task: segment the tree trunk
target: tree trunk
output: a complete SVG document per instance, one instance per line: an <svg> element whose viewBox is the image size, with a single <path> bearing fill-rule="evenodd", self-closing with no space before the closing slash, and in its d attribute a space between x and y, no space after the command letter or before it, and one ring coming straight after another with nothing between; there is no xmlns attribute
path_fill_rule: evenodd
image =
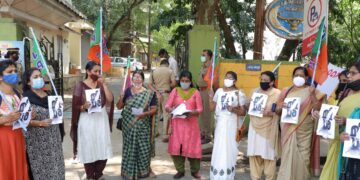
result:
<svg viewBox="0 0 360 180"><path fill-rule="evenodd" d="M195 0L193 1L195 10L195 15L196 19L195 20L195 24L202 25L213 25L214 23L214 14L216 6L218 6L220 1L221 0Z"/></svg>
<svg viewBox="0 0 360 180"><path fill-rule="evenodd" d="M256 0L256 4L255 27L254 44L254 48L253 59L256 60L262 60L262 51L263 45L264 27L264 23L265 5L266 0Z"/></svg>
<svg viewBox="0 0 360 180"><path fill-rule="evenodd" d="M216 5L217 18L219 22L219 26L222 31L224 35L225 41L225 47L227 56L231 57L235 57L237 55L236 50L234 44L234 40L232 35L230 26L227 24L225 15L224 14L221 9L219 4Z"/></svg>
<svg viewBox="0 0 360 180"><path fill-rule="evenodd" d="M288 61L290 58L295 49L299 43L299 40L286 40L280 54L277 58L277 60L284 61Z"/></svg>
<svg viewBox="0 0 360 180"><path fill-rule="evenodd" d="M107 45L108 49L111 49L111 41L112 41L117 30L124 22L125 20L130 19L131 15L132 9L143 2L145 0L134 0L125 13L121 15L121 17L117 20L115 24L112 28L107 39Z"/></svg>

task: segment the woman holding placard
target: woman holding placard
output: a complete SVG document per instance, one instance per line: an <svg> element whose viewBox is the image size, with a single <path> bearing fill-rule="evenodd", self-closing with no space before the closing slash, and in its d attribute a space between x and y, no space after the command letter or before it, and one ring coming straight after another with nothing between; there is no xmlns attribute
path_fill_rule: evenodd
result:
<svg viewBox="0 0 360 180"><path fill-rule="evenodd" d="M302 180L311 178L310 167L310 157L314 157L313 165L317 166L319 161L319 143L313 135L315 131L314 125L315 123L311 116L312 109L319 109L324 98L325 94L319 92L314 87L306 85L306 81L309 77L308 70L304 67L296 67L293 72L293 86L289 88L285 88L281 93L277 105L276 113L281 116L283 109L289 109L288 104L283 102L288 98L296 98L300 99L300 106L298 103L298 108L300 109L299 116L294 118L298 119L296 124L288 123L281 123L281 141L282 149L281 164L277 179L281 180L285 179ZM319 167L313 167L315 174L319 173Z"/></svg>
<svg viewBox="0 0 360 180"><path fill-rule="evenodd" d="M345 125L347 118L354 119L358 119L359 113L359 109L355 112L356 107L359 107L360 97L360 62L357 62L351 66L348 73L349 83L347 87L348 89L344 91L344 98L339 105L339 112L337 118L336 116L336 120L340 125ZM348 158L348 162L343 164L343 161L339 160L339 169L343 174L339 175L342 177L347 177L344 179L356 179L360 177L360 170L359 172L360 164L360 159ZM351 139L350 134L344 132L340 136L341 141L347 141ZM340 132L344 130L344 126L340 126ZM344 153L340 151L340 157ZM351 114L355 117L350 117ZM359 131L356 133L360 133Z"/></svg>
<svg viewBox="0 0 360 180"><path fill-rule="evenodd" d="M153 121L153 117L156 113L157 102L156 95L153 91L149 90L144 87L144 81L145 79L143 71L137 70L132 73L132 86L126 89L124 93L120 95L120 98L117 104L117 109L123 109L121 114L122 118L123 147L122 156L121 176L125 179L136 179L150 177L148 176L155 177L155 176L150 167L151 157L155 155L154 148L154 131L155 122Z"/></svg>
<svg viewBox="0 0 360 180"><path fill-rule="evenodd" d="M253 90L249 100L252 104L257 95L258 96L264 97L264 101L262 107L257 109L261 112L254 114L250 114L250 121L248 133L248 144L247 155L249 156L250 168L251 179L256 180L261 179L263 172L264 172L266 180L271 180L276 178L276 160L281 157L280 146L279 121L279 116L275 112L275 106L277 102L281 92L280 90L276 89L275 84L275 75L270 71L266 71L261 73L260 80L260 87Z"/></svg>
<svg viewBox="0 0 360 180"><path fill-rule="evenodd" d="M200 172L200 160L202 155L200 131L198 120L199 115L203 110L201 98L199 91L193 87L192 78L192 74L188 71L182 71L179 78L180 84L179 82L180 87L177 87L172 90L166 103L165 110L170 113L173 113L173 111L177 106L182 105L186 106L184 113L180 112L179 116L173 116L170 122L170 133L168 148L168 152L171 156L173 160L177 172L174 176L174 179L182 178L185 174L185 162L186 158L189 160L190 164L191 175L197 179L201 179Z"/></svg>
<svg viewBox="0 0 360 180"><path fill-rule="evenodd" d="M12 123L16 121L20 118L20 113L16 110L20 102L21 96L18 91L14 88L17 84L18 77L16 65L13 61L10 60L0 61L0 94L1 98L0 105L0 180L28 180L28 169L27 167L25 142L23 134L22 129L12 130Z"/></svg>
<svg viewBox="0 0 360 180"><path fill-rule="evenodd" d="M239 124L239 116L245 116L245 109L244 107L246 100L245 94L240 90L237 89L235 85L237 80L237 75L234 71L230 71L226 73L224 81L224 87L217 90L215 94L211 93L209 94L210 98L209 97L210 110L213 111L215 110L216 118L216 126L214 140L214 145L212 153L210 173L210 179L214 180L227 179L234 179L236 171L236 166L238 151L238 144L236 141L236 137Z"/></svg>
<svg viewBox="0 0 360 180"><path fill-rule="evenodd" d="M76 155L80 162L84 164L87 179L98 179L103 175L103 171L106 165L107 159L112 158L112 149L110 135L112 129L113 109L114 108L113 101L113 95L102 78L99 78L100 72L100 65L90 60L86 65L86 76L84 81L80 82L75 86L72 101L72 118L70 135L73 141L73 147L74 155ZM101 94L96 102L100 101L101 105L100 112L89 113L89 112L93 105L90 103L90 99L86 97L86 91L90 90L96 90ZM111 106L108 112L106 106Z"/></svg>
<svg viewBox="0 0 360 180"><path fill-rule="evenodd" d="M27 154L28 154L28 162L30 170L30 175L34 180L43 179L65 179L65 170L63 153L61 140L62 136L59 125L51 125L52 120L49 117L48 97L48 93L43 90L45 83L40 71L36 68L32 68L24 72L23 96L28 98L32 108L32 110L36 112L36 116L30 121L28 129L25 133Z"/></svg>

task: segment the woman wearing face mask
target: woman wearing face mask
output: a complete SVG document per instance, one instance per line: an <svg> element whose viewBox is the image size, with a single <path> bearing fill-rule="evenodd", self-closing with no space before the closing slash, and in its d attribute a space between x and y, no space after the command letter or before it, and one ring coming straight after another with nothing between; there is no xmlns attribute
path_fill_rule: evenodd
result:
<svg viewBox="0 0 360 180"><path fill-rule="evenodd" d="M79 161L84 164L87 179L98 179L103 175L103 171L106 165L107 159L111 158L112 154L110 134L112 125L113 113L113 95L102 79L99 79L100 69L100 65L90 60L86 65L86 76L84 81L80 82L75 86L72 101L72 118L70 135L73 141L73 145L74 155L78 157ZM97 112L89 114L87 111L90 107L91 103L86 101L85 90L89 90L91 89L100 89L101 105L101 112ZM110 106L110 111L108 112L106 106Z"/></svg>
<svg viewBox="0 0 360 180"><path fill-rule="evenodd" d="M237 75L234 71L230 71L226 73L224 81L224 88L219 88L213 96L213 92L209 94L210 98L210 108L213 112L215 109L216 119L216 125L214 141L214 145L212 153L210 175L210 179L215 180L227 180L234 179L235 175L236 158L238 154L238 150L237 146L236 137L239 116L245 116L245 110L244 106L245 104L246 98L243 92L238 90L235 85L237 79Z"/></svg>
<svg viewBox="0 0 360 180"><path fill-rule="evenodd" d="M338 161L340 149L340 144L341 144L339 136L344 129L345 117L348 117L353 109L358 105L358 102L353 100L352 98L345 98L344 93L345 87L347 86L348 80L347 76L349 71L345 70L338 75L339 80L339 84L337 89L335 93L336 95L336 101L335 105L340 105L338 113L338 116L335 117L336 124L335 129L335 138L330 141L326 161L320 176L320 180L334 180L339 179L340 172L338 167ZM313 111L313 115L314 119L319 119L320 115L319 116L319 111ZM345 99L346 106L341 102Z"/></svg>
<svg viewBox="0 0 360 180"><path fill-rule="evenodd" d="M318 165L315 163L319 162L319 154L318 143L312 142L313 139L317 139L313 135L315 131L314 121L311 117L311 112L313 109L317 110L321 108L321 103L325 96L325 94L321 93L305 83L309 76L307 69L303 67L296 67L293 72L293 86L289 88L285 88L281 93L277 105L276 113L281 116L282 109L287 107L284 101L285 98L290 97L297 97L301 99L300 109L298 122L297 124L281 123L281 141L282 149L281 164L277 179L281 180L285 179L302 180L311 179L310 168L310 156L315 158L311 160L313 165ZM314 174L320 173L318 167L312 166Z"/></svg>
<svg viewBox="0 0 360 180"><path fill-rule="evenodd" d="M132 75L132 87L125 90L124 94L121 94L117 106L118 109L122 109L122 121L123 143L121 175L126 180L150 177L155 177L155 176L150 167L151 157L155 155L154 148L154 125L157 123L152 120L152 118L156 113L157 102L156 95L153 91L147 89L143 86L144 80L144 73L141 71L134 71ZM134 113L132 109L140 109L141 113Z"/></svg>
<svg viewBox="0 0 360 180"><path fill-rule="evenodd" d="M24 79L23 87L24 97L28 97L31 104L32 109L36 112L36 116L30 121L28 129L25 133L27 154L28 154L28 162L30 170L30 175L34 180L47 179L56 179L61 180L65 179L65 170L63 153L61 140L60 125L51 125L51 119L49 119L48 100L48 93L42 89L45 83L40 71L35 68L31 68L24 73Z"/></svg>
<svg viewBox="0 0 360 180"><path fill-rule="evenodd" d="M348 75L349 84L348 84L347 88L344 92L344 99L340 102L339 107L338 116L336 116L335 120L340 122L343 126L340 126L340 132L343 132L340 136L340 141L347 141L351 139L349 135L344 132L346 121L350 119L359 119L359 116L354 117L353 111L359 111L360 91L360 62L356 62L358 63L353 64L349 70ZM360 164L360 159L347 158L347 161L340 159L338 160L339 168L338 174L343 173L339 177L347 180L358 179L360 176L360 170L359 172ZM343 154L340 150L339 158Z"/></svg>
<svg viewBox="0 0 360 180"><path fill-rule="evenodd" d="M172 158L177 172L174 176L174 179L179 179L185 175L185 161L186 157L189 160L190 164L191 175L196 179L200 179L201 177L199 173L200 167L200 159L202 154L200 133L200 129L198 123L198 116L203 110L200 93L193 87L192 80L192 74L188 71L183 71L180 75L180 87L174 88L170 94L167 102L165 108L167 112L171 113L177 106L181 104L185 104L186 108L189 112L185 114L186 115L181 117L173 116L170 123L170 134L168 147L168 151Z"/></svg>
<svg viewBox="0 0 360 180"><path fill-rule="evenodd" d="M18 91L14 89L17 83L18 76L17 78L16 64L13 61L7 60L0 62L0 93L1 97L0 106L0 179L9 180L28 180L28 173L25 150L25 142L23 134L22 129L12 130L12 123L20 118L20 114L17 110L17 108L20 103L21 96Z"/></svg>
<svg viewBox="0 0 360 180"><path fill-rule="evenodd" d="M279 117L274 111L273 105L277 102L281 92L280 90L276 89L275 84L275 75L270 71L266 71L261 73L260 80L260 87L253 90L250 97L251 98L253 93L259 93L264 94L268 96L266 103L265 108L262 112L264 117L250 116L250 121L248 133L248 142L247 155L249 156L250 168L251 179L256 180L261 179L263 172L266 180L274 180L276 177L276 160L281 157L280 148L280 144L279 121ZM252 100L249 98L249 102Z"/></svg>

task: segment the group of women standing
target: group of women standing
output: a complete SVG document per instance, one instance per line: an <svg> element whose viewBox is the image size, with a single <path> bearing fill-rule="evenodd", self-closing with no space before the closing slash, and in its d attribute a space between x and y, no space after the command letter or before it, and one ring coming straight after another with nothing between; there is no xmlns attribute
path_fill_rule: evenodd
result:
<svg viewBox="0 0 360 180"><path fill-rule="evenodd" d="M210 178L215 180L234 179L236 171L236 163L238 152L238 142L236 136L241 125L240 118L245 116L253 93L261 93L269 96L260 117L250 115L250 123L248 129L248 144L247 153L250 163L251 179L261 179L264 173L266 180L279 179L291 179L295 180L310 179L312 173L319 173L319 138L315 134L316 121L319 117L319 110L326 96L307 83L309 76L307 69L303 67L296 67L293 72L293 85L280 91L275 85L275 76L271 71L261 72L259 87L255 89L246 97L244 93L236 87L237 73L230 71L224 76L224 87L209 93L210 98L209 103L211 111L215 111L216 123L213 154L211 159ZM49 118L47 98L49 94L43 90L44 82L40 71L34 68L24 72L23 96L14 87L17 81L16 65L11 61L1 61L0 66L0 155L0 179L65 179L63 154L61 144L64 133L62 126L52 124ZM112 125L114 102L113 96L103 79L99 78L100 65L90 61L86 66L86 79L75 86L73 97L71 134L74 144L74 153L84 165L87 179L101 179L108 158L112 157L110 134ZM116 104L117 108L122 109L123 154L122 159L121 174L124 179L136 179L156 176L150 167L151 159L155 154L154 143L156 105L157 101L155 93L144 87L144 74L140 71L134 71L132 78L132 86L125 90ZM191 72L184 71L180 74L178 86L171 91L165 109L170 113L180 105L185 105L187 112L181 116L173 116L170 122L168 152L172 158L177 172L174 176L175 180L185 176L185 160L189 159L191 174L194 178L200 179L200 161L202 154L200 132L198 117L204 110L199 92L193 85ZM360 63L355 63L347 73L341 73L339 77L342 83L337 91L337 104L340 108L336 120L336 138L331 142L325 166L319 179L355 179L359 177L360 160L341 157L342 141L349 140L349 135L343 132L348 117L359 119L360 113L359 105L360 95ZM289 97L297 97L301 99L299 120L297 124L283 123L279 121L283 108L287 107L283 100ZM20 113L16 111L22 97L29 97L33 112L29 126L26 132L20 129L12 130L12 123L20 118ZM101 96L101 112L87 113L92 104L87 102L85 90L99 89ZM276 161L281 157L281 164L276 176Z"/></svg>
<svg viewBox="0 0 360 180"><path fill-rule="evenodd" d="M1 100L0 111L0 157L0 179L24 180L31 179L39 180L40 179L57 179L61 180L65 179L65 171L63 154L62 149L62 140L64 133L62 125L52 125L49 116L47 97L49 94L43 90L44 84L44 80L39 70L34 68L29 70L24 73L23 81L23 94L14 88L16 86L18 78L16 65L12 60L0 61L0 96ZM32 116L26 131L23 132L22 129L12 130L12 123L20 118L20 114L17 109L22 97L28 97L32 110Z"/></svg>

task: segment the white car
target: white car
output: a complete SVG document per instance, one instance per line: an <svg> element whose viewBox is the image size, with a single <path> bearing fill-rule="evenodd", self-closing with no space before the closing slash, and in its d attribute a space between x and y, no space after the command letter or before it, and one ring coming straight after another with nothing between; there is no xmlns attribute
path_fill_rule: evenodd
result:
<svg viewBox="0 0 360 180"><path fill-rule="evenodd" d="M144 68L142 63L140 62L135 58L130 58L131 64L130 70L133 71L137 70L135 69L139 70L143 70Z"/></svg>

